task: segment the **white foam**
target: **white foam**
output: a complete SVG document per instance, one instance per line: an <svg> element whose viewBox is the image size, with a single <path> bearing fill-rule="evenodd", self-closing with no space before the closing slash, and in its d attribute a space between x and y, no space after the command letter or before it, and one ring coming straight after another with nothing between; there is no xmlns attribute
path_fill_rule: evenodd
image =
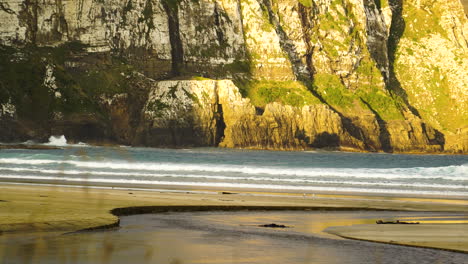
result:
<svg viewBox="0 0 468 264"><path fill-rule="evenodd" d="M58 146L67 146L67 141L64 135L60 135L62 136L50 136L49 138L49 142L47 143L45 143L45 145Z"/></svg>
<svg viewBox="0 0 468 264"><path fill-rule="evenodd" d="M26 141L21 144L32 145L34 145L38 143L33 140L28 140Z"/></svg>
<svg viewBox="0 0 468 264"><path fill-rule="evenodd" d="M445 167L426 167L378 169L370 168L296 168L272 167L260 167L233 165L197 164L169 163L154 163L136 162L134 163L120 160L90 161L62 160L32 159L1 158L0 163L9 164L27 164L31 165L52 164L68 164L80 168L106 169L135 171L170 172L178 171L183 172L231 173L238 173L248 175L274 175L291 176L314 177L364 178L375 179L375 178L386 179L435 179L458 180L468 180L468 164L447 166Z"/></svg>
<svg viewBox="0 0 468 264"><path fill-rule="evenodd" d="M79 142L76 144L68 144L67 140L64 135L60 135L62 136L53 136L49 137L49 141L48 143L44 143L44 145L52 146L65 147L89 147L89 145L83 142Z"/></svg>
<svg viewBox="0 0 468 264"><path fill-rule="evenodd" d="M180 180L186 178L203 179L208 181L212 180L216 180L262 182L271 182L297 184L301 183L306 184L319 184L350 185L391 187L414 188L435 188L458 189L468 189L468 185L433 184L422 183L414 181L409 183L407 182L385 182L353 181L331 180L316 180L305 178L291 178L269 177L260 177L256 176L242 177L206 175L186 174L169 174L165 173L161 174L131 172L133 173L123 172L101 171L89 171L67 170L32 169L24 168L0 168L0 171L31 172L42 174L69 175L88 175L87 180L92 180L97 176L107 176L111 177L120 176L125 177L125 180L129 180L136 177L148 177L156 179L161 178L176 178ZM24 178L24 175L18 175L18 178Z"/></svg>
<svg viewBox="0 0 468 264"><path fill-rule="evenodd" d="M38 159L27 159L9 158L1 158L0 161L0 163L9 164L27 164L34 165L45 164L60 163L61 161L52 160Z"/></svg>
<svg viewBox="0 0 468 264"><path fill-rule="evenodd" d="M131 180L117 179L108 179L98 178L90 180L86 178L54 177L26 175L27 179L32 180L47 180L69 182L107 183L122 184L139 184L156 185L189 186L208 187L235 188L258 189L287 190L310 191L321 191L344 192L377 193L400 194L415 194L438 195L447 195L468 196L468 192L442 191L433 191L419 190L415 191L411 190L391 189L377 189L365 188L343 187L304 186L291 186L285 185L263 184L228 183L221 182L223 183L189 182L154 181L144 180L139 180L135 179ZM0 175L0 178L11 179L17 179L18 175Z"/></svg>

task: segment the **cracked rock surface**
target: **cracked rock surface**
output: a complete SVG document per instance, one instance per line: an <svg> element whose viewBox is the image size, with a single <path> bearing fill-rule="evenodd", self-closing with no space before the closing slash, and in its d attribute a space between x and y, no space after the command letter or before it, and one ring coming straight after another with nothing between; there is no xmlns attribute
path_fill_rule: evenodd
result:
<svg viewBox="0 0 468 264"><path fill-rule="evenodd" d="M468 153L468 20L459 0L140 0L0 0L0 141L46 140L51 134L63 134L72 141L175 147L186 146L213 146L272 149L296 149L323 148L364 151Z"/></svg>

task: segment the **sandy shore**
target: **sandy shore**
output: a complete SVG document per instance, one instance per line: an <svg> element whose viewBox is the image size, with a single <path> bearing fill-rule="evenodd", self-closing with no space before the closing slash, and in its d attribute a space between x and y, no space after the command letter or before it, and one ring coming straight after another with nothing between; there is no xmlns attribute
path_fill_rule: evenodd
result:
<svg viewBox="0 0 468 264"><path fill-rule="evenodd" d="M67 232L118 225L118 215L166 211L217 210L272 210L296 209L301 210L373 210L433 211L446 212L462 212L468 214L468 201L460 199L449 199L437 197L425 198L387 196L318 194L314 195L306 195L290 193L263 193L243 191L229 192L206 190L145 190L51 186L4 184L0 186L0 235L19 232L32 232L55 231ZM331 232L343 237L417 246L440 248L468 252L468 223L450 223L441 221L434 223L407 226L403 225L345 225L341 227L330 227Z"/></svg>

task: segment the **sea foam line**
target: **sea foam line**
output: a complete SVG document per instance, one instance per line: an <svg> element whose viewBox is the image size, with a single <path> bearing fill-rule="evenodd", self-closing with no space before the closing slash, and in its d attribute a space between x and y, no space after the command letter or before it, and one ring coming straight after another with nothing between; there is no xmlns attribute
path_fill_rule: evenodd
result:
<svg viewBox="0 0 468 264"><path fill-rule="evenodd" d="M227 172L232 173L277 175L296 176L304 176L315 177L319 176L330 177L374 178L392 179L405 178L409 178L413 179L418 178L425 179L436 178L452 180L468 180L468 167L466 164L462 165L455 165L443 167L429 167L376 169L366 168L352 169L354 168L311 168L257 167L237 165L195 164L165 163L131 163L121 160L96 162L92 161L56 160L4 158L0 160L0 164L21 164L34 165L57 164L67 164L82 168L109 169L119 170L142 171L198 171L214 173L220 173Z"/></svg>
<svg viewBox="0 0 468 264"><path fill-rule="evenodd" d="M425 188L436 188L459 189L468 189L468 185L433 184L430 184L414 182L410 183L406 182L378 182L356 181L328 180L313 180L309 178L298 178L294 179L290 178L268 177L248 176L248 177L243 176L239 177L229 176L207 175L185 174L169 174L165 173L161 174L143 173L134 172L130 173L126 172L87 171L67 170L32 169L24 168L0 168L0 171L31 172L42 174L69 175L88 175L87 180L93 180L94 176L124 176L128 179L132 177L142 177L165 178L191 178L211 180L247 181L260 181L277 182L292 183L327 184L361 185L364 186L387 186L402 187ZM19 179L26 175L17 175Z"/></svg>
<svg viewBox="0 0 468 264"><path fill-rule="evenodd" d="M107 183L122 184L135 184L158 185L187 186L207 187L228 188L262 189L285 190L308 191L324 191L347 192L370 193L408 194L448 195L468 196L468 192L439 191L416 190L418 191L395 189L373 189L365 188L343 187L303 186L276 185L272 184L256 184L234 183L218 183L182 182L160 181L134 180L108 179L97 178L90 181L89 179L81 178L55 177L28 176L28 180L47 180L69 182ZM1 175L0 178L10 178L10 176L17 179L17 175Z"/></svg>

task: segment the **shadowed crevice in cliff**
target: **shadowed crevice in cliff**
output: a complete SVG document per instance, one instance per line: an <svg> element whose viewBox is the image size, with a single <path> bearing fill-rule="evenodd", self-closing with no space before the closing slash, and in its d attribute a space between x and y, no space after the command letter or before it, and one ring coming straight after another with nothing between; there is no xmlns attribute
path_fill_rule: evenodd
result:
<svg viewBox="0 0 468 264"><path fill-rule="evenodd" d="M299 2L298 5L298 11L301 21L301 27L303 36L303 40L306 46L305 63L311 79L312 79L315 72L315 68L313 62L313 46L311 45L310 30L314 27L314 22L309 14L314 10L310 7L305 6ZM315 6L315 2L311 3Z"/></svg>
<svg viewBox="0 0 468 264"><path fill-rule="evenodd" d="M351 118L345 116L340 112L331 108L340 116L343 128L350 135L354 138L357 139L362 142L364 146L362 150L374 150L369 146L368 141L364 135L362 128L354 124ZM345 144L341 144L346 146L350 143L352 148L353 147L357 147L356 146L349 142L341 142Z"/></svg>
<svg viewBox="0 0 468 264"><path fill-rule="evenodd" d="M42 33L42 35L39 31L36 35L36 41L40 43L54 43L61 42L64 37L68 38L68 23L65 18L63 0L56 0L57 10L56 8L56 13L52 14L51 18L50 18L52 26L50 33Z"/></svg>
<svg viewBox="0 0 468 264"><path fill-rule="evenodd" d="M217 111L215 114L216 133L214 139L214 146L219 146L219 144L223 141L224 137L224 132L226 128L226 125L224 121L224 117L222 104L217 103L216 106L217 107Z"/></svg>
<svg viewBox="0 0 468 264"><path fill-rule="evenodd" d="M11 9L7 3L4 3L0 2L0 10L1 10L7 13L13 15L11 14L15 14L15 11Z"/></svg>
<svg viewBox="0 0 468 264"><path fill-rule="evenodd" d="M21 5L22 9L19 13L19 16L22 23L25 23L26 31L26 41L34 45L36 45L36 40L38 29L38 0L25 0Z"/></svg>
<svg viewBox="0 0 468 264"><path fill-rule="evenodd" d="M317 148L326 148L337 149L340 145L340 138L337 134L333 133L331 134L327 132L323 132L316 136L314 140L311 144L312 147Z"/></svg>
<svg viewBox="0 0 468 264"><path fill-rule="evenodd" d="M423 132L424 135L427 135L428 140L430 145L440 145L442 148L442 152L444 149L446 141L445 139L445 135L439 131L431 127L424 123L421 124L421 125Z"/></svg>
<svg viewBox="0 0 468 264"><path fill-rule="evenodd" d="M380 116L371 106L370 104L369 104L361 98L360 98L362 103L364 103L368 108L375 116L379 127L379 139L381 146L382 150L386 152L393 152L393 149L391 145L390 134L387 128L387 123Z"/></svg>
<svg viewBox="0 0 468 264"><path fill-rule="evenodd" d="M168 17L169 35L171 46L172 68L171 73L173 77L179 76L183 67L184 63L184 55L180 32L178 13L178 1L174 0L163 0L162 3L164 9Z"/></svg>
<svg viewBox="0 0 468 264"><path fill-rule="evenodd" d="M404 32L406 27L406 23L403 17L403 0L396 0L392 1L388 1L392 11L392 22L390 26L390 33L388 41L388 54L389 58L390 66L393 67L395 61L395 57L399 42Z"/></svg>
<svg viewBox="0 0 468 264"><path fill-rule="evenodd" d="M420 117L419 112L415 108L411 106L408 100L408 96L397 77L395 71L396 52L397 52L399 42L404 32L406 27L406 23L403 17L403 0L395 0L393 1L389 1L389 4L392 11L392 22L390 28L390 33L387 46L388 48L389 70L389 78L386 84L387 88L391 93L403 99L405 104L414 115Z"/></svg>
<svg viewBox="0 0 468 264"><path fill-rule="evenodd" d="M383 77L385 82L388 82L389 78L389 61L388 57L387 36L387 28L385 22L383 18L380 1L376 0L364 0L364 8L366 15L366 28L368 37L367 38L367 47L372 58L376 62L377 66Z"/></svg>
<svg viewBox="0 0 468 264"><path fill-rule="evenodd" d="M279 43L283 51L287 54L288 58L291 63L293 72L296 79L306 84L310 83L310 79L312 75L307 66L303 62L300 55L298 54L297 49L293 42L287 35L280 23L279 19L272 9L271 0L260 0L263 4L260 3L261 6L267 10L265 10L268 14L269 22L274 28L279 39Z"/></svg>
<svg viewBox="0 0 468 264"><path fill-rule="evenodd" d="M219 6L218 2L215 2L214 9L214 22L216 35L219 45L221 45L227 42L225 39L224 33L222 28L221 25L221 21L220 17L221 15L219 10L223 8Z"/></svg>
<svg viewBox="0 0 468 264"><path fill-rule="evenodd" d="M52 45L59 43L66 39L63 37L68 37L68 24L65 18L63 0L55 0L56 9L50 14L46 22L50 26L49 31L40 30L39 25L41 24L38 20L42 19L43 13L45 8L42 6L45 4L37 0L25 0L21 6L22 8L18 15L22 24L26 29L26 42L34 45L39 44L39 46ZM8 3L4 4L0 3L0 10L1 10L10 14L17 14L11 8L10 10ZM19 30L17 29L17 35Z"/></svg>
<svg viewBox="0 0 468 264"><path fill-rule="evenodd" d="M215 134L212 137L213 142L211 144L214 146L219 146L219 144L223 141L225 133L226 125L224 119L223 107L221 103L220 105L219 98L218 84L216 81L215 86L215 102L213 112L214 123L215 127L210 131Z"/></svg>

